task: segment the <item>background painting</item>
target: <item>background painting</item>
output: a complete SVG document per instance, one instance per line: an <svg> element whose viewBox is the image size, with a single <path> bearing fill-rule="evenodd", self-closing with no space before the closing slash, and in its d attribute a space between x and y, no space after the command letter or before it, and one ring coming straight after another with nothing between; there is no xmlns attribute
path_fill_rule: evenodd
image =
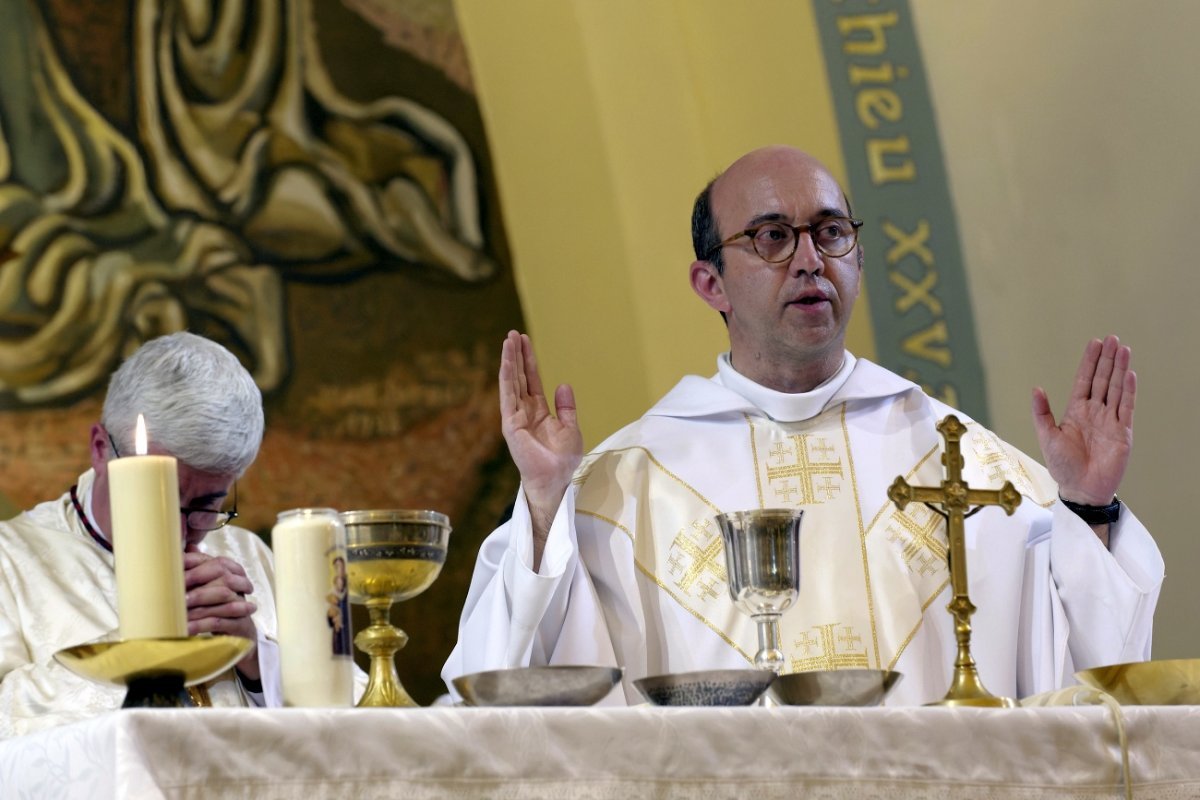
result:
<svg viewBox="0 0 1200 800"><path fill-rule="evenodd" d="M502 335L522 323L488 150L463 42L449 1L384 0L227 2L172 0L1 0L0 5L0 248L17 254L0 268L0 490L9 513L62 494L87 466L88 427L98 418L106 377L125 354L156 334L185 328L217 339L239 354L265 392L268 429L261 455L237 488L243 525L267 535L278 511L296 507L427 508L448 513L455 528L445 571L429 592L395 610L393 617L412 637L399 659L402 678L416 700L427 703L444 690L436 674L451 647L478 543L505 510L517 483L499 432L495 378Z"/></svg>

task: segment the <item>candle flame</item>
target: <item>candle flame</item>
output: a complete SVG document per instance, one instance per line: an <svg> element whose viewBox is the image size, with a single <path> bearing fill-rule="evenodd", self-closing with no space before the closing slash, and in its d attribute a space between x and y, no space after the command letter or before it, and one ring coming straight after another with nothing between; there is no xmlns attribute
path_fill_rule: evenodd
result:
<svg viewBox="0 0 1200 800"><path fill-rule="evenodd" d="M135 451L137 455L146 455L148 451L148 437L144 417L140 412L138 415L135 434Z"/></svg>

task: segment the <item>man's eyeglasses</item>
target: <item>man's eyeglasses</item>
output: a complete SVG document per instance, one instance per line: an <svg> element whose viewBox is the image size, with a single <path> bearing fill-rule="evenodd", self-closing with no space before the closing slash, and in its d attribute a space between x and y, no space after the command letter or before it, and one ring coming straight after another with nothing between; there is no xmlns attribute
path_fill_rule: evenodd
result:
<svg viewBox="0 0 1200 800"><path fill-rule="evenodd" d="M808 233L816 250L826 256L836 258L844 256L855 247L862 221L848 217L832 216L815 223L796 226L777 221L758 224L729 237L710 250L705 259L709 259L720 249L743 237L749 238L755 251L764 261L775 264L789 261L795 253L801 233Z"/></svg>
<svg viewBox="0 0 1200 800"><path fill-rule="evenodd" d="M187 526L193 531L213 531L225 526L238 516L237 507L237 484L235 480L232 490L232 507L227 510L218 510L203 508L181 507L180 512L185 518ZM107 434L115 457L120 459L121 455L112 436Z"/></svg>

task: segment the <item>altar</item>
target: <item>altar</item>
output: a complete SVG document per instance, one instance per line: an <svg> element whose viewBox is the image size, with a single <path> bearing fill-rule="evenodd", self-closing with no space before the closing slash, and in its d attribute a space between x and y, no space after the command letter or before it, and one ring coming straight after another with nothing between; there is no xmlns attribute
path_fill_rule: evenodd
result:
<svg viewBox="0 0 1200 800"><path fill-rule="evenodd" d="M593 708L264 710L250 709L129 710L0 743L0 796L7 798L355 798L537 798L774 799L816 798L1119 798L1125 796L1121 747L1114 711L1102 706L1001 709L958 708ZM1200 707L1122 707L1134 798L1200 797Z"/></svg>

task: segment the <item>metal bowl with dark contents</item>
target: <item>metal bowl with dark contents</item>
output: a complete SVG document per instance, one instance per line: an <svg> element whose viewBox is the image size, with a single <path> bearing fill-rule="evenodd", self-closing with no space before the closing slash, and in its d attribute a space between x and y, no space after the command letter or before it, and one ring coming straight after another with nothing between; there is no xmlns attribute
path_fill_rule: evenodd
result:
<svg viewBox="0 0 1200 800"><path fill-rule="evenodd" d="M634 685L650 703L661 706L744 706L754 704L776 677L772 671L755 669L731 669L702 671L658 675L635 680Z"/></svg>

